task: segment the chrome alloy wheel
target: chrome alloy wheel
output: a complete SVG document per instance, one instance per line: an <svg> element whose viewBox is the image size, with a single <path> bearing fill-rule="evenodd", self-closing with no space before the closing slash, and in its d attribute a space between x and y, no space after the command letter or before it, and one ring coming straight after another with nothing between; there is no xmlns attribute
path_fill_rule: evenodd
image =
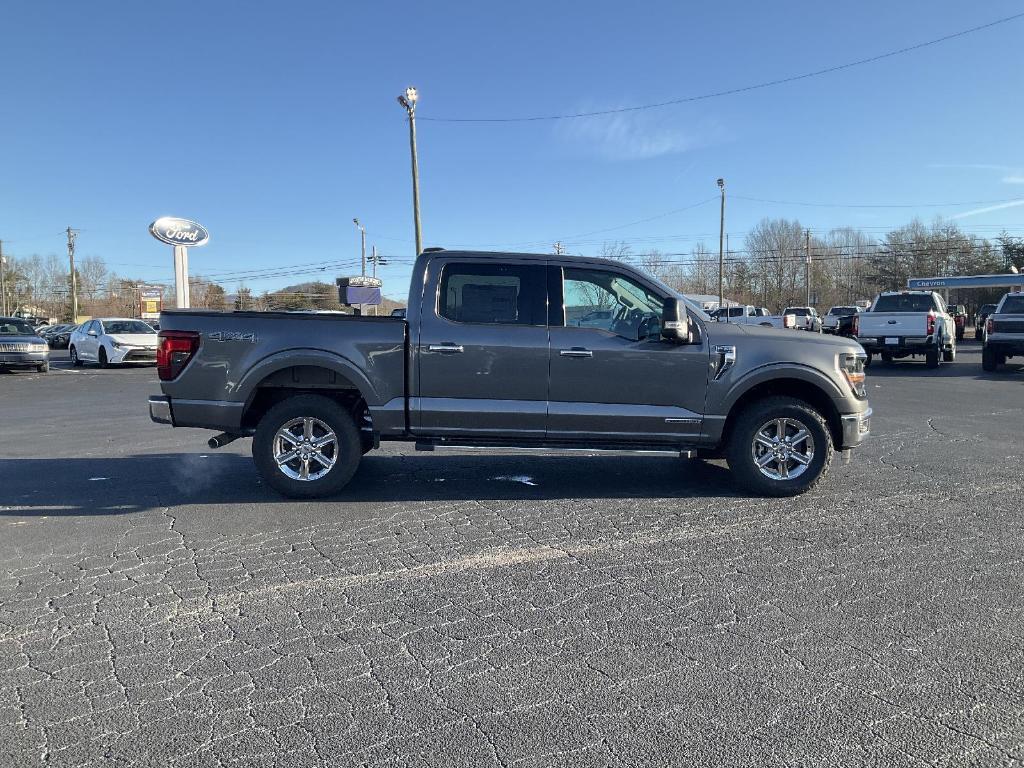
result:
<svg viewBox="0 0 1024 768"><path fill-rule="evenodd" d="M292 479L302 481L312 481L320 479L330 471L338 457L338 439L334 431L324 422L319 419L310 417L300 417L288 421L278 429L274 437L272 446L275 463L282 473Z"/></svg>
<svg viewBox="0 0 1024 768"><path fill-rule="evenodd" d="M776 418L764 424L755 434L752 444L752 454L755 464L763 475L773 480L790 480L798 477L806 471L814 456L814 440L806 426L794 418Z"/></svg>

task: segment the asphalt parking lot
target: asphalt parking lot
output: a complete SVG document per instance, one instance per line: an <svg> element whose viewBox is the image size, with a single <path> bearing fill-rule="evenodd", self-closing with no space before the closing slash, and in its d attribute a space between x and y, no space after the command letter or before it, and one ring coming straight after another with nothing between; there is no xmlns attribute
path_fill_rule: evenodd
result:
<svg viewBox="0 0 1024 768"><path fill-rule="evenodd" d="M722 465L661 457L448 453L389 447L366 457L349 492L331 501L287 502L261 486L244 441L210 452L206 433L151 424L144 401L157 387L153 369L71 369L58 352L52 373L0 376L0 765L264 765L685 766L1014 765L1024 761L1024 368L982 374L978 345L965 343L956 362L929 372L921 362L871 367L867 384L875 413L871 441L804 498L769 500L739 495Z"/></svg>

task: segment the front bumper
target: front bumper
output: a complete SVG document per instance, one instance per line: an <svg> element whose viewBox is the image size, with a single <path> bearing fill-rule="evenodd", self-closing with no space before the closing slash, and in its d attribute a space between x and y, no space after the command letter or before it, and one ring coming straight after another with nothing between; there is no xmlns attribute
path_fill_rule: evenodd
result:
<svg viewBox="0 0 1024 768"><path fill-rule="evenodd" d="M156 348L150 348L124 346L111 348L109 356L109 362L117 364L122 363L142 362L151 363L156 363Z"/></svg>
<svg viewBox="0 0 1024 768"><path fill-rule="evenodd" d="M170 398L163 396L150 396L148 401L149 407L150 417L153 422L161 424L168 424L174 427L173 414L171 408Z"/></svg>
<svg viewBox="0 0 1024 768"><path fill-rule="evenodd" d="M0 367L36 367L40 365L44 365L49 360L49 352L48 351L30 352L0 352Z"/></svg>
<svg viewBox="0 0 1024 768"><path fill-rule="evenodd" d="M873 411L870 407L866 410L858 413L841 415L842 433L843 443L841 447L843 450L856 447L862 443L870 434L870 421Z"/></svg>

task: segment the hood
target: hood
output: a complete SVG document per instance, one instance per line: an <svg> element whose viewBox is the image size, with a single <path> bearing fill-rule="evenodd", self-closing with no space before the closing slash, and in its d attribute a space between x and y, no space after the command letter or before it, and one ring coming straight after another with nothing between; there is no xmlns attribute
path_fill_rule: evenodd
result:
<svg viewBox="0 0 1024 768"><path fill-rule="evenodd" d="M773 344L784 343L807 349L813 348L826 353L830 351L838 352L843 351L859 352L863 350L856 341L842 337L791 329L780 329L767 327L721 323L706 323L712 344L735 343L756 343L757 338Z"/></svg>
<svg viewBox="0 0 1024 768"><path fill-rule="evenodd" d="M41 344L45 345L47 342L43 338L36 335L0 335L0 344L8 343L27 344Z"/></svg>
<svg viewBox="0 0 1024 768"><path fill-rule="evenodd" d="M156 347L158 344L158 337L154 334L108 334L107 337L113 341L123 345L132 346Z"/></svg>

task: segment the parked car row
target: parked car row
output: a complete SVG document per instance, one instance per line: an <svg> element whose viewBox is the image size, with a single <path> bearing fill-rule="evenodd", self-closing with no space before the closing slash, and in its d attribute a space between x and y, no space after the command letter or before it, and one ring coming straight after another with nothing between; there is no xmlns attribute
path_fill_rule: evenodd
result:
<svg viewBox="0 0 1024 768"><path fill-rule="evenodd" d="M17 317L0 317L0 370L34 369L43 372L49 371L49 350L67 348L73 365L80 366L87 362L96 363L103 367L125 363L156 363L158 342L157 333L152 324L132 318L102 318L89 320L79 325L69 324L46 325L35 328L25 319Z"/></svg>

